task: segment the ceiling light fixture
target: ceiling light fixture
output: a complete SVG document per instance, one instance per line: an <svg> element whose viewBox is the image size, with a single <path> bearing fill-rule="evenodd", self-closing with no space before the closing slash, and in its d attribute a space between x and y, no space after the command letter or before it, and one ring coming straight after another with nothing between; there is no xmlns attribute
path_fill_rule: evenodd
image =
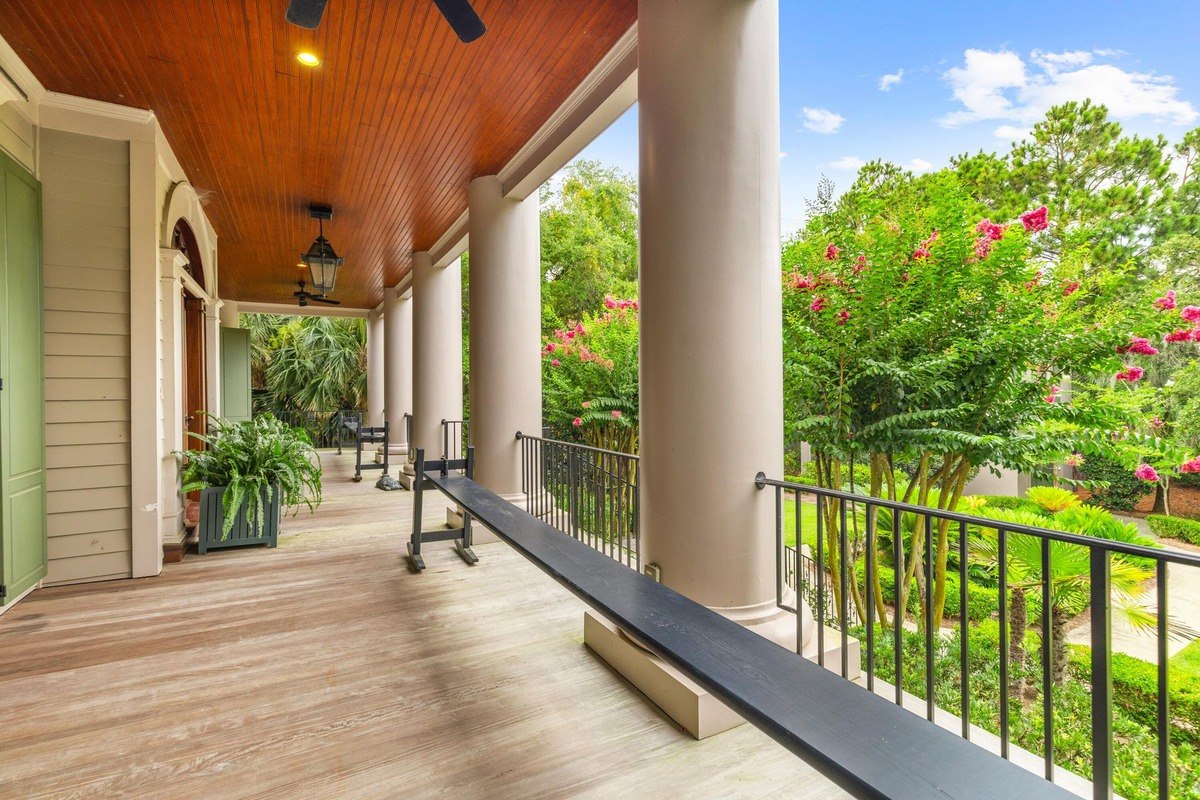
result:
<svg viewBox="0 0 1200 800"><path fill-rule="evenodd" d="M332 207L314 204L309 207L310 217L317 220L319 228L318 236L307 252L300 255L300 262L308 267L314 295L323 297L333 293L337 271L344 264L344 259L338 256L329 242L323 235L323 221L332 219Z"/></svg>
<svg viewBox="0 0 1200 800"><path fill-rule="evenodd" d="M320 66L321 60L317 55L309 51L301 51L296 54L295 58L301 65L312 68Z"/></svg>

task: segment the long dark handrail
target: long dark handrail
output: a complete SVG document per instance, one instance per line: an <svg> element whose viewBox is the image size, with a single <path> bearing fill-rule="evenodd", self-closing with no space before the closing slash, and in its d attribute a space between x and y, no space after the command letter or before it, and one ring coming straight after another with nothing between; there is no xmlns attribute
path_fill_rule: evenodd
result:
<svg viewBox="0 0 1200 800"><path fill-rule="evenodd" d="M557 445L563 445L575 449L615 456L625 459L628 459L636 462L640 460L638 455L596 447L574 442L566 442L523 433L519 431L515 435L518 440L523 439Z"/></svg>
<svg viewBox="0 0 1200 800"><path fill-rule="evenodd" d="M986 528L1002 528L1009 533L1024 534L1137 557L1148 558L1173 563L1200 567L1200 555L1178 551L1158 549L1100 538L1036 527L941 509L922 506L793 482L768 478L761 471L756 477L756 484L759 488L774 487L888 509L976 525Z"/></svg>

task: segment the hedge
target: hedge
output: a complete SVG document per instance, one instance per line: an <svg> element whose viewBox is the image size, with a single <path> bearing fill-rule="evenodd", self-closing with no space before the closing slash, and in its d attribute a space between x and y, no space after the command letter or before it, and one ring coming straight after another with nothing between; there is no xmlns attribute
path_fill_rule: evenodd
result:
<svg viewBox="0 0 1200 800"><path fill-rule="evenodd" d="M1149 515L1146 520L1152 532L1158 536L1180 540L1196 545L1200 545L1200 521L1160 515Z"/></svg>
<svg viewBox="0 0 1200 800"><path fill-rule="evenodd" d="M998 612L999 603L996 589L968 582L968 617L971 621L976 622L988 619ZM948 572L944 610L945 616L956 617L961 615L960 588L958 574ZM895 573L891 567L881 564L876 567L880 582L885 603L894 604ZM918 586L915 578L911 580L907 606L910 613L916 614L920 612L920 600ZM856 567L860 584L865 584L865 565L861 560Z"/></svg>
<svg viewBox="0 0 1200 800"><path fill-rule="evenodd" d="M1157 724L1157 697L1158 677L1156 665L1122 653L1113 653L1111 669L1113 688L1113 702L1132 718L1153 730ZM1200 674L1171 671L1169 690L1169 701L1173 739L1200 745ZM1068 645L1070 665L1082 674L1090 675L1091 649L1080 645Z"/></svg>

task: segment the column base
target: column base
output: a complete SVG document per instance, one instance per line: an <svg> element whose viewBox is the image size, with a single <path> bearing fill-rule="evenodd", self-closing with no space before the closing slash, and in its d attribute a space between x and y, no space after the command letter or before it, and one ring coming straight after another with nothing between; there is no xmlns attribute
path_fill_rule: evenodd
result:
<svg viewBox="0 0 1200 800"><path fill-rule="evenodd" d="M703 739L723 732L744 723L742 718L681 671L633 642L615 625L592 610L584 612L584 641L591 651L629 681L651 701L696 739ZM840 674L840 633L827 626L825 630L825 668ZM860 644L851 637L848 642L849 680L856 680L860 673ZM804 648L803 656L814 662L817 658L817 636L812 636ZM795 642L794 617L787 613Z"/></svg>

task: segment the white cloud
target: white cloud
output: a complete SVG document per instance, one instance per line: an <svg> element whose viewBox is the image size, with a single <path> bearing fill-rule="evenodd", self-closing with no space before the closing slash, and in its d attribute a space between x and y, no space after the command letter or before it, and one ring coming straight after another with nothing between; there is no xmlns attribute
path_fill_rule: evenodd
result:
<svg viewBox="0 0 1200 800"><path fill-rule="evenodd" d="M821 134L831 134L836 133L844 121L844 117L828 109L804 107L801 112L804 119L804 127L811 131Z"/></svg>
<svg viewBox="0 0 1200 800"><path fill-rule="evenodd" d="M886 92L890 91L892 87L901 83L905 71L901 68L894 73L885 74L880 77L879 84L879 90Z"/></svg>
<svg viewBox="0 0 1200 800"><path fill-rule="evenodd" d="M1189 124L1200 118L1200 112L1188 101L1181 99L1173 78L1152 73L1128 71L1110 63L1097 63L1096 58L1113 58L1120 55L1119 51L1102 50L1049 53L1035 50L1030 55L1034 70L1016 53L1008 50L992 51L969 49L964 54L964 64L947 71L943 77L951 86L954 98L964 107L942 117L939 121L946 128L982 120L1006 120L1029 125L1041 118L1050 106L1072 100L1090 99L1096 103L1106 105L1114 117L1123 119L1146 116L1181 125Z"/></svg>
<svg viewBox="0 0 1200 800"><path fill-rule="evenodd" d="M779 154L779 158L782 159L787 157L788 153L782 150Z"/></svg>
<svg viewBox="0 0 1200 800"><path fill-rule="evenodd" d="M1043 68L1047 73L1052 74L1065 70L1075 69L1089 65L1093 59L1093 53L1089 51L1067 51L1056 53L1048 53L1036 49L1030 52L1030 57L1033 62Z"/></svg>
<svg viewBox="0 0 1200 800"><path fill-rule="evenodd" d="M904 167L912 172L919 173L927 172L933 169L934 164L924 159L918 158L914 158Z"/></svg>
<svg viewBox="0 0 1200 800"><path fill-rule="evenodd" d="M829 163L829 167L840 170L856 171L867 163L859 158L847 155Z"/></svg>
<svg viewBox="0 0 1200 800"><path fill-rule="evenodd" d="M1009 141L1019 141L1028 138L1030 133L1027 128L1013 125L1001 125L994 130L994 135L999 138Z"/></svg>

